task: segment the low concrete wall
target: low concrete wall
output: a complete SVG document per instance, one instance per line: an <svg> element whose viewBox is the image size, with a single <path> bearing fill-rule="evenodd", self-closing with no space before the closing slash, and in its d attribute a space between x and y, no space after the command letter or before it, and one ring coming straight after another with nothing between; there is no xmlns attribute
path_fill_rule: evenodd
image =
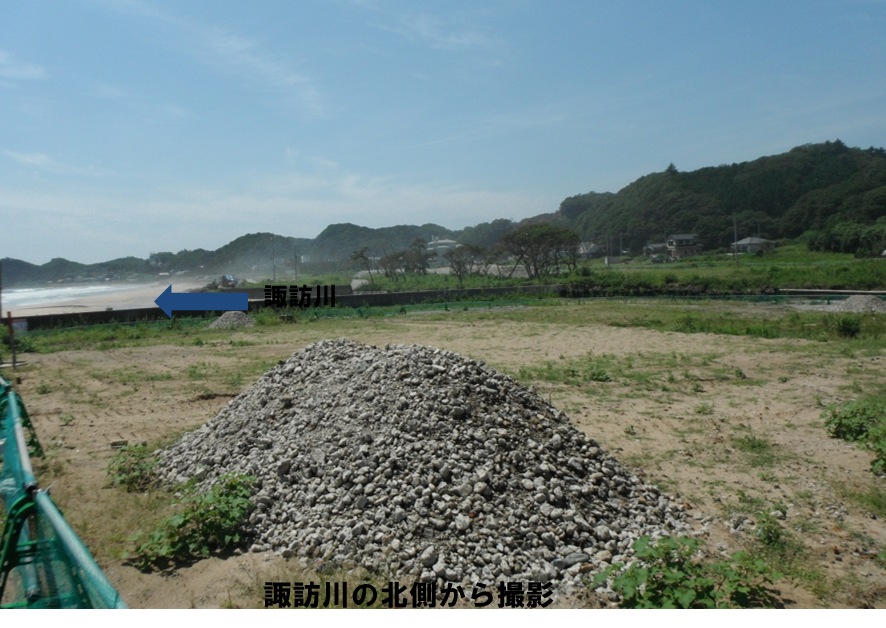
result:
<svg viewBox="0 0 886 628"><path fill-rule="evenodd" d="M249 301L256 300L264 300L264 287L257 288L220 288L218 292L233 293L240 293L247 292ZM340 296L347 296L353 294L353 290L349 284L340 285L336 284L335 287L336 299ZM290 284L283 282L279 282L274 284L268 284L275 286L284 286L288 288L292 285L301 286L305 284ZM317 294L316 285L310 285L312 298L316 298Z"/></svg>
<svg viewBox="0 0 886 628"><path fill-rule="evenodd" d="M480 299L491 296L528 295L540 297L553 294L559 296L562 287L558 285L547 285L545 286L534 286L462 289L424 291L375 293L356 293L347 297L340 297L336 294L336 305L346 307L394 306L427 303L435 303L462 300Z"/></svg>
<svg viewBox="0 0 886 628"><path fill-rule="evenodd" d="M541 297L553 294L558 295L562 288L559 284L558 285L532 286L443 290L362 294L358 293L338 295L340 286L336 286L336 307L346 307L350 308L394 306L460 300L468 300L491 296L518 295L531 295ZM83 312L61 314L50 314L26 317L29 330L75 327L118 322L132 322L168 319L167 315L158 307L133 309ZM250 288L240 290L232 289L225 292L247 292L249 296L249 311L256 311L264 307L264 288ZM175 317L204 317L214 315L221 315L223 311L199 311L174 312Z"/></svg>

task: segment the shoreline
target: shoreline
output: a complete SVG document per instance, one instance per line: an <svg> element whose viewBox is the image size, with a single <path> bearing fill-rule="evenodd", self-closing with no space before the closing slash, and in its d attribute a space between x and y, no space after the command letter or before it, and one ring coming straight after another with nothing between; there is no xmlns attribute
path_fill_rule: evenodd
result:
<svg viewBox="0 0 886 628"><path fill-rule="evenodd" d="M102 293L82 296L44 304L26 304L17 307L2 301L2 318L6 317L7 311L11 311L13 318L24 318L41 315L104 311L110 308L114 310L121 310L156 307L154 302L167 287L171 285L174 292L185 292L189 290L202 287L205 283L191 281L183 282L171 282L167 281L125 286L121 284L119 290L111 290ZM85 289L96 285L107 286L107 284L82 284Z"/></svg>

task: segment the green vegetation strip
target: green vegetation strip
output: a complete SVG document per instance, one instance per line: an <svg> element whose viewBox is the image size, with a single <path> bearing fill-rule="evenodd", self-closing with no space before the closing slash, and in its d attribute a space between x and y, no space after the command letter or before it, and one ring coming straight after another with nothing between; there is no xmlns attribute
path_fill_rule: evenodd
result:
<svg viewBox="0 0 886 628"><path fill-rule="evenodd" d="M633 544L636 561L626 567L622 564L611 566L594 578L597 585L612 577L612 589L622 596L621 608L732 608L773 607L777 600L770 587L783 575L771 570L764 560L754 558L746 552L737 552L727 561L713 563L694 560L701 546L697 540L683 537L659 539L653 546L648 537L642 537Z"/></svg>
<svg viewBox="0 0 886 628"><path fill-rule="evenodd" d="M829 433L833 437L859 443L874 453L875 457L871 464L873 473L886 474L886 398L878 396L864 398L841 405L830 406L822 415ZM871 506L881 514L886 514L886 498L881 496L879 500L873 498Z"/></svg>

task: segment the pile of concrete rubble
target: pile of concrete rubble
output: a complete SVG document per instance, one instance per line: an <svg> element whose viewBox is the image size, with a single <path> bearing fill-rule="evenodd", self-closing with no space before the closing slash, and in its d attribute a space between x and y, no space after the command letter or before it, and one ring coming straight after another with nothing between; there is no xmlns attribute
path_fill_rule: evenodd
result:
<svg viewBox="0 0 886 628"><path fill-rule="evenodd" d="M874 295L853 295L835 307L835 310L840 312L861 313L886 313L886 302Z"/></svg>
<svg viewBox="0 0 886 628"><path fill-rule="evenodd" d="M208 326L209 329L223 329L243 327L251 327L255 325L255 321L247 314L241 311L228 311L223 314L215 321Z"/></svg>
<svg viewBox="0 0 886 628"><path fill-rule="evenodd" d="M580 585L583 576L629 558L631 544L643 534L655 537L687 531L683 508L650 485L646 485L536 393L482 363L448 351L421 346L388 345L383 349L343 339L315 342L274 367L211 420L160 454L158 472L163 482L176 483L195 478L207 487L226 474L248 474L260 479L250 524L256 550L367 568L398 579L435 579L461 583L518 580L552 582L562 590Z"/></svg>

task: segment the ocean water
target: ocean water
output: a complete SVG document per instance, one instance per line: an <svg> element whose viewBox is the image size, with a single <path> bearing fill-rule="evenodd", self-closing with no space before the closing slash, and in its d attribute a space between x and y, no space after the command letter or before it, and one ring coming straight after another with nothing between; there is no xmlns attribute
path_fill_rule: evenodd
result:
<svg viewBox="0 0 886 628"><path fill-rule="evenodd" d="M113 284L103 285L75 285L48 287L11 289L3 289L1 297L2 303L3 317L8 310L14 313L18 309L53 305L59 303L83 298L89 296L117 293L143 288L144 284L127 285Z"/></svg>

